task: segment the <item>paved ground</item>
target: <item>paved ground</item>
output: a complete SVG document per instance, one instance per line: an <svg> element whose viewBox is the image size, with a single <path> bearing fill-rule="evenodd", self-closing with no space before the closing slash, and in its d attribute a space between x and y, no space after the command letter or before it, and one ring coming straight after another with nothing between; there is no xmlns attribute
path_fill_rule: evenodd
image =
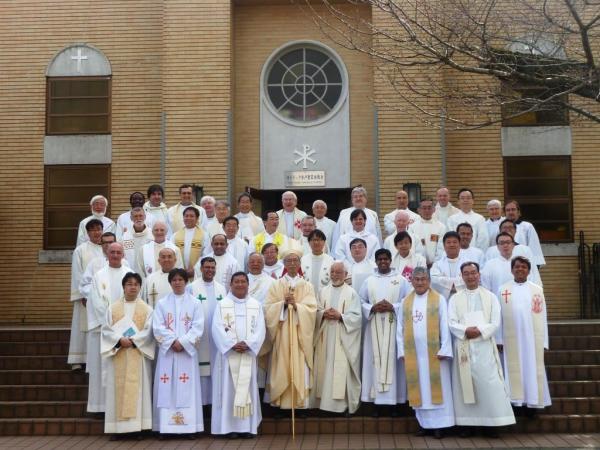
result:
<svg viewBox="0 0 600 450"><path fill-rule="evenodd" d="M113 442L106 436L57 436L35 437L0 437L0 449L37 449L74 449L81 450L104 449L165 449L174 450L191 449L226 450L243 449L272 450L289 449L305 450L386 449L503 448L600 448L600 434L506 434L497 439L472 438L468 439L449 437L439 440L431 438L420 438L405 434L363 435L359 434L343 435L309 435L297 436L295 442L289 436L273 435L266 435L250 440L235 440L217 439L210 437L200 437L195 440L173 440L161 441L156 438L148 438L141 441L125 441Z"/></svg>

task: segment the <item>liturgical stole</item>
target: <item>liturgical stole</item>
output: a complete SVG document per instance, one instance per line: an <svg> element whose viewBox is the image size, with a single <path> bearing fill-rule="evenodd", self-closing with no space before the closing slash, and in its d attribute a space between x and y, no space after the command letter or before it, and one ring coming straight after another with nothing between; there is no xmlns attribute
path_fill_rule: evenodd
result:
<svg viewBox="0 0 600 450"><path fill-rule="evenodd" d="M202 255L204 239L204 232L198 225L195 229L191 244L189 262L189 267L193 267L201 256ZM182 257L184 255L185 243L185 227L174 234L173 239L174 243L180 249Z"/></svg>

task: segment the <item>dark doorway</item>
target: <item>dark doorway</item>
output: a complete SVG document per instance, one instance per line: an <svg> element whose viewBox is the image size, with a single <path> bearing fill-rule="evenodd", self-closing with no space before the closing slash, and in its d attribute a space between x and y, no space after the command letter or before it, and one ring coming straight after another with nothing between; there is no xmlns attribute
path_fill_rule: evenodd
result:
<svg viewBox="0 0 600 450"><path fill-rule="evenodd" d="M282 194L288 190L292 190L298 196L298 208L304 211L308 214L312 215L312 205L315 200L319 199L325 201L328 207L327 217L337 222L339 214L341 210L350 206L350 200L352 188L338 189L296 189L274 190L263 190L251 188L247 188L253 198L259 200L261 205L260 211L256 208L255 213L270 210L276 211L282 208L281 199Z"/></svg>

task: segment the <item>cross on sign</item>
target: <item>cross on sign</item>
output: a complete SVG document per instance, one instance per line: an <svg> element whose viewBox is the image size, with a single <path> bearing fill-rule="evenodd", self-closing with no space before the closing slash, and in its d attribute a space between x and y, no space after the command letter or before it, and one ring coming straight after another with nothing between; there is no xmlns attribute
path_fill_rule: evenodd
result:
<svg viewBox="0 0 600 450"><path fill-rule="evenodd" d="M168 377L166 373L164 374L160 377L160 380L165 384L169 381L170 377Z"/></svg>
<svg viewBox="0 0 600 450"><path fill-rule="evenodd" d="M505 290L501 295L504 299L505 303L508 303L508 300L511 294L508 290Z"/></svg>
<svg viewBox="0 0 600 450"><path fill-rule="evenodd" d="M186 383L189 378L186 373L183 373L179 378L180 381L184 383Z"/></svg>
<svg viewBox="0 0 600 450"><path fill-rule="evenodd" d="M83 49L79 48L77 50L77 56L71 56L71 60L76 60L77 62L77 72L80 73L81 71L81 62L84 60L88 60L88 56L86 56L82 55L82 50Z"/></svg>

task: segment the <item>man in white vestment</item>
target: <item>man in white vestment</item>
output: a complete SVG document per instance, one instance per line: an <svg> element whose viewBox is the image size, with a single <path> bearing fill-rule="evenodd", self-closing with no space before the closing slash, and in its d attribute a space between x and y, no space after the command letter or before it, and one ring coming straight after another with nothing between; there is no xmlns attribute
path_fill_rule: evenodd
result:
<svg viewBox="0 0 600 450"><path fill-rule="evenodd" d="M243 239L239 236L239 220L233 216L228 216L223 221L223 228L227 241L227 252L235 258L239 266L245 269L247 267L249 251L249 247L248 242Z"/></svg>
<svg viewBox="0 0 600 450"><path fill-rule="evenodd" d="M456 231L459 224L467 222L473 227L473 245L481 250L485 252L489 246L489 240L485 218L481 215L473 211L474 194L469 188L462 188L458 194L458 203L460 210L459 212L449 217L447 221L447 226L450 231Z"/></svg>
<svg viewBox="0 0 600 450"><path fill-rule="evenodd" d="M191 207L195 208L198 212L197 221L199 228L205 228L206 222L207 221L206 214L203 208L192 201L193 195L193 186L189 184L184 184L179 187L178 193L179 191L180 202L168 209L168 224L172 234L173 234L185 228L184 214L185 210Z"/></svg>
<svg viewBox="0 0 600 450"><path fill-rule="evenodd" d="M367 243L367 257L372 258L375 252L380 246L381 242L376 235L372 233L365 228L367 220L367 213L361 209L355 209L350 215L350 220L352 224L352 229L339 237L337 241L333 255L338 259L343 260L349 258L350 252L349 243L356 238L360 238Z"/></svg>
<svg viewBox="0 0 600 450"><path fill-rule="evenodd" d="M212 338L217 351L212 369L213 387L213 404L211 418L211 434L226 435L230 438L242 437L247 438L256 436L262 417L257 379L258 375L257 358L266 334L265 320L262 305L255 299L248 295L249 281L245 272L236 272L231 279L229 294L217 305L212 322Z"/></svg>
<svg viewBox="0 0 600 450"><path fill-rule="evenodd" d="M81 244L73 251L71 271L71 287L70 300L73 305L73 310L70 337L69 350L67 363L71 365L73 370L81 369L86 360L86 355L87 315L86 310L87 296L82 294L80 290L80 286L81 280L89 263L95 258L102 256L103 253L101 243L103 231L103 225L101 221L97 219L92 219L86 223L85 227L88 235L88 241Z"/></svg>
<svg viewBox="0 0 600 450"><path fill-rule="evenodd" d="M511 219L504 219L499 226L499 233L507 233L512 236L515 244L513 251L513 256L522 256L533 262L534 258L533 253L529 247L516 241L516 225ZM500 256L500 251L498 245L494 244L493 246L489 247L485 254L485 262Z"/></svg>
<svg viewBox="0 0 600 450"><path fill-rule="evenodd" d="M311 388L314 349L313 344L317 304L312 285L303 279L299 274L302 253L300 249L291 248L282 257L286 274L271 285L263 305L268 336L266 343L261 350L261 356L270 352L268 377L265 396L273 406L283 409L291 409L293 404L296 409L308 409Z"/></svg>
<svg viewBox="0 0 600 450"><path fill-rule="evenodd" d="M409 198L407 192L403 190L398 190L395 195L396 209L390 212L384 216L384 230L387 237L397 232L396 218L398 212L403 211L408 215L408 220L407 227L419 219L419 215L409 209Z"/></svg>
<svg viewBox="0 0 600 450"><path fill-rule="evenodd" d="M101 244L102 254L93 258L88 264L79 282L79 290L83 298L89 299L91 297L93 276L102 268L108 265L108 249L112 243L116 242L116 237L114 233L110 232L104 232L101 237ZM127 261L123 257L122 264L128 267ZM84 310L84 315L88 315L87 314Z"/></svg>
<svg viewBox="0 0 600 450"><path fill-rule="evenodd" d="M216 199L212 196L206 195L201 198L200 202L200 206L204 209L206 216L206 221L204 224L204 228L208 231L209 226L213 224L218 222L216 218Z"/></svg>
<svg viewBox="0 0 600 450"><path fill-rule="evenodd" d="M381 229L378 216L376 212L366 207L367 203L367 190L362 186L358 186L352 189L351 198L352 206L341 211L333 233L331 245L332 250L336 248L338 239L344 234L349 233L353 230L353 225L350 217L352 212L357 209L364 210L366 217L365 230L375 235L380 245L382 241Z"/></svg>
<svg viewBox="0 0 600 450"><path fill-rule="evenodd" d="M212 257L216 262L216 269L215 280L227 289L230 284L231 276L242 269L235 258L229 253L227 251L228 244L226 236L223 234L217 234L212 237L211 241L212 253L208 253L206 256ZM195 266L195 277L199 277L201 272L200 263L202 261L198 261Z"/></svg>
<svg viewBox="0 0 600 450"><path fill-rule="evenodd" d="M414 290L404 298L398 312L398 332L397 337L398 357L404 360L407 385L407 395L409 404L415 411L417 419L421 428L417 435L424 436L428 430L433 430L433 436L439 440L444 434L443 429L454 426L454 415L451 377L452 341L447 318L447 300L431 288L429 275L426 267L417 267L412 274L412 285Z"/></svg>
<svg viewBox="0 0 600 450"><path fill-rule="evenodd" d="M105 433L134 433L152 429L152 361L155 355L156 344L152 332L152 308L139 297L142 279L140 275L129 272L122 280L124 296L108 307L104 324L102 325L101 352L106 373L106 388Z"/></svg>
<svg viewBox="0 0 600 450"><path fill-rule="evenodd" d="M103 383L103 370L100 350L101 332L101 327L105 322L107 309L113 303L121 298L123 294L122 283L123 278L127 273L132 272L130 268L122 264L124 253L123 246L119 243L112 243L108 249L108 264L96 272L92 279L91 294L86 306L88 329L86 370L89 374L87 412L105 412L105 391Z"/></svg>
<svg viewBox="0 0 600 450"><path fill-rule="evenodd" d="M314 217L307 214L301 221L301 228L302 234L298 241L302 247L304 256L312 251L309 243L309 236L313 231L317 229L316 225L316 221ZM329 253L329 249L326 244L323 248L323 253Z"/></svg>
<svg viewBox="0 0 600 450"><path fill-rule="evenodd" d="M330 283L321 290L317 306L314 364L314 388L311 393L311 407L338 413L347 411L350 415L357 410L360 402L361 384L360 362L361 356L361 337L362 315L361 301L355 290L344 282L347 274L343 261L336 261L330 267Z"/></svg>
<svg viewBox="0 0 600 450"><path fill-rule="evenodd" d="M388 248L393 257L397 250L394 243L396 235L401 232L407 232L411 237L411 248L414 254L417 254L425 256L426 252L421 240L408 228L411 219L406 211L398 211L395 216L394 219L395 230L386 237L383 244L383 248Z"/></svg>
<svg viewBox="0 0 600 450"><path fill-rule="evenodd" d="M131 217L132 223L131 227L122 234L122 243L125 250L125 256L130 267L137 273L143 275L144 273L142 249L144 245L153 240L152 230L145 222L145 213L142 207L134 207L131 211Z"/></svg>
<svg viewBox="0 0 600 450"><path fill-rule="evenodd" d="M461 276L460 269L461 264L465 261L460 256L460 237L457 232L449 231L444 235L443 240L445 255L433 264L430 271L431 277L431 282L433 289L448 299L455 293L464 289L464 282Z"/></svg>
<svg viewBox="0 0 600 450"><path fill-rule="evenodd" d="M166 205L163 201L164 197L164 190L161 185L155 184L149 186L147 192L148 201L143 206L145 212L148 219L152 220L152 224L159 221L168 225L168 209ZM168 235L169 237L172 231L168 230Z"/></svg>
<svg viewBox="0 0 600 450"><path fill-rule="evenodd" d="M401 231L394 235L394 245L395 253L393 253L392 264L390 265L410 283L414 269L418 267L428 267L424 256L420 254L415 254L412 243L412 235L407 231Z"/></svg>
<svg viewBox="0 0 600 450"><path fill-rule="evenodd" d="M299 240L302 234L301 225L302 220L307 214L296 207L297 203L297 197L295 193L291 191L287 191L282 194L282 209L278 210L277 213L279 220L277 231L285 235L289 238Z"/></svg>
<svg viewBox="0 0 600 450"><path fill-rule="evenodd" d="M377 271L364 282L359 293L362 303L362 309L363 315L367 322L364 332L363 361L362 374L362 401L375 403L375 405L394 405L406 402L406 384L403 362L397 358L396 333L398 310L401 305L401 300L409 293L410 285L403 276L391 268L391 252L386 249L379 249L375 254L375 261L377 265ZM377 408L375 414L380 413Z"/></svg>
<svg viewBox="0 0 600 450"><path fill-rule="evenodd" d="M419 212L420 218L413 223L410 227L410 231L419 239L425 250L425 256L429 268L434 262L442 257L444 253L442 242L442 238L446 231L446 226L433 216L434 209L433 200L429 198L425 198L420 201Z"/></svg>
<svg viewBox="0 0 600 450"><path fill-rule="evenodd" d="M539 267L544 266L546 263L543 254L538 234L535 229L535 227L529 222L522 220L521 215L520 207L517 201L512 200L505 203L505 217L515 222L517 229L515 237L515 241L530 248L534 256L533 263Z"/></svg>
<svg viewBox="0 0 600 450"><path fill-rule="evenodd" d="M513 258L513 253L515 246L513 238L507 233L501 233L497 235L497 244L501 255L488 261L481 273L481 282L484 287L493 292L497 293L501 285L513 279L511 268L511 261ZM542 287L542 282L539 272L534 264L529 275L528 280Z"/></svg>
<svg viewBox="0 0 600 450"><path fill-rule="evenodd" d="M142 277L147 277L160 268L159 261L159 253L164 248L171 248L175 253L175 259L176 257L175 267L183 267L183 262L180 250L177 246L167 239L168 227L166 223L161 221L156 221L152 227L152 232L153 240L145 243L138 255L139 257L138 265L143 269Z"/></svg>
<svg viewBox="0 0 600 450"><path fill-rule="evenodd" d="M470 261L477 262L482 269L485 262L485 256L481 249L471 245L473 237L473 228L467 221L458 225L456 230L460 237L460 257L465 261Z"/></svg>
<svg viewBox="0 0 600 450"><path fill-rule="evenodd" d="M446 187L442 187L437 190L436 195L436 200L435 211L433 217L444 225L448 230L448 218L453 215L461 211L450 203L450 192Z"/></svg>
<svg viewBox="0 0 600 450"><path fill-rule="evenodd" d="M254 235L249 244L249 252L262 252L262 249L265 244L272 243L276 245L280 253L284 252L289 246L291 241L285 233L279 231L279 217L277 213L273 211L265 211L263 215L264 221L264 230Z"/></svg>
<svg viewBox="0 0 600 450"><path fill-rule="evenodd" d="M185 209L183 215L184 227L173 234L172 241L179 249L182 254L184 269L187 271L189 279L194 277L194 266L199 259L210 252L210 241L207 232L199 226L199 222L200 214L197 208L190 206Z"/></svg>
<svg viewBox="0 0 600 450"><path fill-rule="evenodd" d="M103 195L96 195L90 199L90 207L92 215L85 218L79 224L76 246L77 246L88 240L88 236L85 227L86 224L89 220L94 219L101 220L103 224L103 231L115 233L116 229L116 225L113 220L105 216L108 205L108 200Z"/></svg>
<svg viewBox="0 0 600 450"><path fill-rule="evenodd" d="M188 279L187 272L183 269L173 269L169 275L169 282L173 292L159 301L153 315L153 332L159 348L154 379L153 402L153 431L169 434L191 434L204 431L201 388L197 346L204 331L204 319L202 305L185 289Z"/></svg>
<svg viewBox="0 0 600 450"><path fill-rule="evenodd" d="M284 267L283 262L279 258L279 251L277 246L273 243L269 243L264 245L260 253L264 259L264 264L263 271L269 276L274 279L280 278L283 274Z"/></svg>
<svg viewBox="0 0 600 450"><path fill-rule="evenodd" d="M360 238L355 238L349 243L350 251L350 257L345 259L344 262L347 272L347 277L346 282L354 288L356 292L360 292L362 285L366 279L374 273L377 267L374 261L367 257L367 249L366 242Z"/></svg>
<svg viewBox="0 0 600 450"><path fill-rule="evenodd" d="M129 200L131 206L130 210L123 213L118 217L116 224L116 232L117 240L121 242L124 240L123 236L127 231L131 231L134 224L133 211L135 209L141 209L144 213L144 222L148 229L151 229L154 222L154 216L147 216L144 208L143 207L145 203L145 198L143 193L136 191L131 194ZM140 226L138 223L137 227L139 231Z"/></svg>
<svg viewBox="0 0 600 450"><path fill-rule="evenodd" d="M488 219L486 219L486 224L488 231L489 242L488 246L495 246L495 239L500 230L499 231L499 226L501 222L505 219L502 215L502 207L501 200L493 199L487 202L486 208L488 215Z"/></svg>
<svg viewBox="0 0 600 450"><path fill-rule="evenodd" d="M227 201L223 200L216 200L214 207L214 220L210 221L207 227L207 231L211 239L215 234L221 234L225 233L224 228L224 220L230 216L230 205Z"/></svg>
<svg viewBox="0 0 600 450"><path fill-rule="evenodd" d="M159 269L154 271L147 277L143 280L142 298L154 309L160 299L166 296L172 292L168 277L170 271L177 267L176 262L176 252L171 248L166 247L160 250L158 257Z"/></svg>
<svg viewBox="0 0 600 450"><path fill-rule="evenodd" d="M202 399L203 405L208 405L212 404L212 392L211 369L216 353L216 348L214 345L211 333L212 320L216 306L224 299L227 293L224 285L215 279L218 265L213 257L208 256L201 259L200 264L200 272L194 281L188 285L187 290L191 295L201 303L204 317L204 326L205 332L196 347L198 356L200 371L200 379L202 390Z"/></svg>
<svg viewBox="0 0 600 450"><path fill-rule="evenodd" d="M480 286L479 268L476 263L468 262L462 265L461 272L466 288L449 298L448 317L450 330L454 338L454 355L452 369L453 400L456 424L463 427L484 426L487 437L498 437L497 433L493 427L515 424L515 420L503 379L501 365L494 336L500 326L501 315L499 302L495 294ZM461 437L469 437L472 433L472 428L462 428Z"/></svg>
<svg viewBox="0 0 600 450"><path fill-rule="evenodd" d="M504 379L513 405L522 408L528 417L533 417L538 410L551 405L551 401L544 362L544 354L549 348L546 301L541 287L527 280L532 266L531 261L517 255L511 262L512 273L514 278L501 286L498 293L502 314L502 327L496 342L503 357Z"/></svg>
<svg viewBox="0 0 600 450"><path fill-rule="evenodd" d="M326 238L327 245L330 252L332 251L332 245L333 231L337 223L326 216L327 212L327 204L322 200L316 200L313 202L312 209L313 215L315 219L317 229L320 229L325 234Z"/></svg>
<svg viewBox="0 0 600 450"><path fill-rule="evenodd" d="M253 200L250 194L246 192L244 192L238 196L238 213L234 215L239 221L239 225L241 237L249 243L255 235L263 231L264 231L264 224L260 217L257 217L252 210L253 204Z"/></svg>
<svg viewBox="0 0 600 450"><path fill-rule="evenodd" d="M301 268L304 279L312 284L317 300L319 299L319 294L322 288L330 283L330 268L334 261L332 257L325 253L326 243L326 238L324 233L320 230L314 230L309 234L308 241L310 247L309 252L304 254L301 260Z"/></svg>

